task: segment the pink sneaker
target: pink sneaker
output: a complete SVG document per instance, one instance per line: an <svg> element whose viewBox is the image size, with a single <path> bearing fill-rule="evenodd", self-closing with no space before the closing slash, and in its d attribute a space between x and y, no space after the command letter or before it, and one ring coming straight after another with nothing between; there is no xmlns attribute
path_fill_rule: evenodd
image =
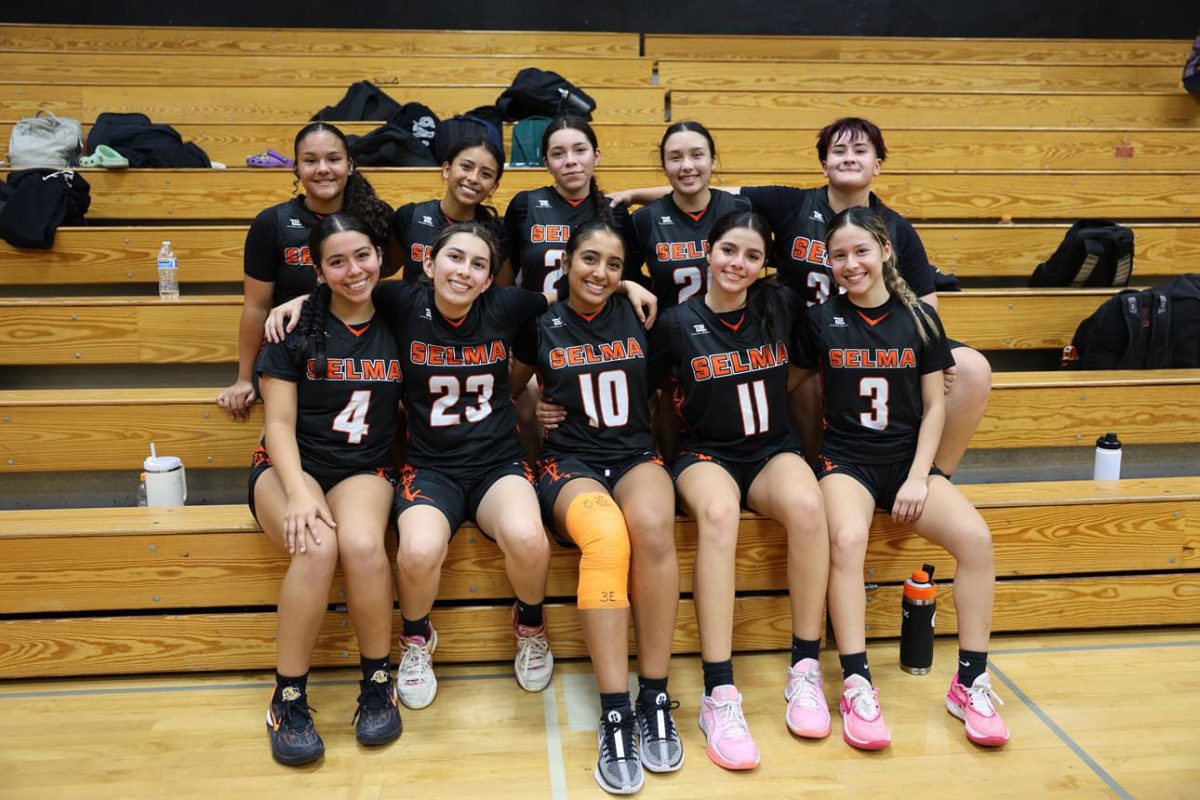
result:
<svg viewBox="0 0 1200 800"><path fill-rule="evenodd" d="M722 767L732 770L754 769L760 763L760 754L747 726L742 709L742 697L734 685L723 685L714 688L711 696L702 696L699 723L700 728L707 737L706 751L712 761Z"/></svg>
<svg viewBox="0 0 1200 800"><path fill-rule="evenodd" d="M810 658L801 660L788 670L788 682L784 692L787 703L785 718L788 729L795 735L807 738L823 738L829 735L831 727L829 711L823 689L823 682L819 662Z"/></svg>
<svg viewBox="0 0 1200 800"><path fill-rule="evenodd" d="M969 688L962 685L956 672L946 696L946 708L952 715L964 721L966 736L973 743L985 746L1001 746L1008 742L1009 733L994 704L1003 705L1003 702L991 687L989 675L985 672L978 676Z"/></svg>
<svg viewBox="0 0 1200 800"><path fill-rule="evenodd" d="M891 741L890 733L883 719L877 698L877 691L865 677L855 674L845 680L840 705L840 710L843 720L843 738L847 744L859 749L868 750L879 750L888 747Z"/></svg>

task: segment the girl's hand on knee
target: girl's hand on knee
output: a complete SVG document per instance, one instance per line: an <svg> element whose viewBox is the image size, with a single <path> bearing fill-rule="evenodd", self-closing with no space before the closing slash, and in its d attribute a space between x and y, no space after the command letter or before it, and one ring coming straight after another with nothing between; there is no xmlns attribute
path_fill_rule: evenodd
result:
<svg viewBox="0 0 1200 800"><path fill-rule="evenodd" d="M298 551L302 554L307 552L309 538L319 547L322 543L317 528L318 519L331 528L337 528L331 513L324 503L306 492L302 496L289 498L284 517L284 540L289 553L293 555Z"/></svg>
<svg viewBox="0 0 1200 800"><path fill-rule="evenodd" d="M943 370L944 393L948 395L955 381L957 373L957 366L951 366Z"/></svg>
<svg viewBox="0 0 1200 800"><path fill-rule="evenodd" d="M897 493L891 514L893 521L904 523L910 523L920 519L928 493L927 479L908 477Z"/></svg>

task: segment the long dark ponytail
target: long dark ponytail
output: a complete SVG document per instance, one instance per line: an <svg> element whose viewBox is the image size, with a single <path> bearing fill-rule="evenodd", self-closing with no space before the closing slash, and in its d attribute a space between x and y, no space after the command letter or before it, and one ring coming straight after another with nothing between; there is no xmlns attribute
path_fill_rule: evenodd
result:
<svg viewBox="0 0 1200 800"><path fill-rule="evenodd" d="M556 116L546 128L543 133L541 144L543 154L548 153L550 137L557 131L566 130L576 130L583 133L594 150L599 150L598 140L594 131L588 122L580 117L572 115ZM596 220L612 223L613 217L609 205L608 199L600 189L594 173L590 179L589 191Z"/></svg>
<svg viewBox="0 0 1200 800"><path fill-rule="evenodd" d="M310 133L325 132L336 137L340 141L350 165L350 170L343 193L342 207L341 212L360 220L368 226L368 235L377 246L387 241L390 223L393 211L389 205L378 197L371 183L355 167L347 138L341 130L332 124L318 121L310 123L299 130L294 140L294 156L298 161L300 144Z"/></svg>
<svg viewBox="0 0 1200 800"><path fill-rule="evenodd" d="M747 289L747 312L751 319L758 323L766 335L768 342L786 341L790 332L782 326L788 319L788 304L785 295L787 290L777 283L774 272L760 277ZM765 218L753 211L732 211L716 219L709 234L708 241L711 252L722 238L734 229L748 229L762 238L764 257L769 260L773 251L773 234Z"/></svg>
<svg viewBox="0 0 1200 800"><path fill-rule="evenodd" d="M327 372L326 343L329 312L332 293L330 287L320 279L302 308L296 329L297 335L297 347L293 352L294 362L299 369L306 370L308 361L312 359L314 363L311 378L323 381ZM309 251L319 272L322 259L322 247L326 239L333 234L346 231L360 232L374 242L372 229L363 221L345 213L338 212L323 217L311 230L309 240Z"/></svg>

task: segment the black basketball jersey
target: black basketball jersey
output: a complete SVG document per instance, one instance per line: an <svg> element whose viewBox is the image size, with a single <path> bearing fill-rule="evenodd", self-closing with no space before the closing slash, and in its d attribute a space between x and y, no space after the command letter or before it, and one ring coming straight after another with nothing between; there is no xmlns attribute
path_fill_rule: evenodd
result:
<svg viewBox="0 0 1200 800"><path fill-rule="evenodd" d="M729 212L751 209L748 199L713 188L709 205L697 214L681 211L670 194L632 213L631 219L638 252L643 256L650 273L650 287L658 298L660 312L707 291L707 264L708 236L716 219Z"/></svg>
<svg viewBox="0 0 1200 800"><path fill-rule="evenodd" d="M821 368L824 394L824 453L833 459L853 463L876 464L910 460L914 454L923 411L920 376L953 366L954 362L935 311L927 305L921 304L935 322L936 332L928 344L922 342L913 314L894 296L879 308L858 308L843 294L809 310L802 330L800 351L796 356L797 366Z"/></svg>
<svg viewBox="0 0 1200 800"><path fill-rule="evenodd" d="M509 204L504 221L518 284L532 291L543 292L552 290L562 272L562 261L572 229L597 218L594 198L589 194L577 202L567 200L552 186L535 190L519 192ZM623 208L609 209L615 227L626 241L626 261L630 258L631 243L628 212Z"/></svg>
<svg viewBox="0 0 1200 800"><path fill-rule="evenodd" d="M796 291L811 305L822 302L835 292L835 285L828 261L825 242L826 225L835 214L828 201L828 187L801 189L779 186L743 187L741 192L768 221L776 237L774 261L780 282ZM885 205L871 192L868 206L883 218L897 255L899 272L919 297L934 292L933 271L919 238L909 223Z"/></svg>
<svg viewBox="0 0 1200 800"><path fill-rule="evenodd" d="M366 324L352 327L330 314L326 326L326 378L317 381L315 359L308 359L304 369L298 368L292 357L298 345L298 335L294 330L282 344L267 343L258 359L256 370L260 373L297 384L296 438L303 468L326 472L371 468L390 463L389 451L397 429L398 403L401 394L402 372L395 337L378 315ZM267 438L266 445L269 454L272 442Z"/></svg>
<svg viewBox="0 0 1200 800"><path fill-rule="evenodd" d="M252 223L247 233L244 250L244 272L247 276L266 282L274 282L272 304L278 306L298 296L309 294L316 287L316 273L309 250L308 243L311 230L323 217L304 207L304 197L298 197L261 211Z"/></svg>
<svg viewBox="0 0 1200 800"><path fill-rule="evenodd" d="M565 408L567 419L545 435L546 450L579 456L589 463L616 463L653 448L650 426L647 374L648 338L631 305L622 297L614 297L596 315L587 318L573 310L566 301L556 303L522 330L515 345L515 357L536 368L542 380L543 396Z"/></svg>
<svg viewBox="0 0 1200 800"><path fill-rule="evenodd" d="M466 318L452 322L437 312L432 287L396 281L381 284L375 291L375 305L390 323L400 345L400 357L405 376L404 396L408 417L408 461L415 466L456 472L484 470L493 464L521 460L509 374L509 346L521 325L547 309L544 295L512 287L494 287L478 296Z"/></svg>
<svg viewBox="0 0 1200 800"><path fill-rule="evenodd" d="M762 326L744 311L716 314L699 296L665 311L651 333L651 380L656 380L668 366L676 379L675 408L681 421L678 448L739 461L757 461L795 443L788 414L788 389L789 344L787 340L768 341ZM789 340L793 325L804 308L798 295L787 293L791 306L786 319L776 321Z"/></svg>
<svg viewBox="0 0 1200 800"><path fill-rule="evenodd" d="M403 280L414 281L424 274L423 269L424 260L430 255L434 241L444 228L452 223L441 210L440 200L435 199L419 203L410 203L400 207L392 217L391 232L404 251ZM502 262L507 256L507 235L501 220L491 216L485 211L479 210L475 220L486 225L496 239Z"/></svg>

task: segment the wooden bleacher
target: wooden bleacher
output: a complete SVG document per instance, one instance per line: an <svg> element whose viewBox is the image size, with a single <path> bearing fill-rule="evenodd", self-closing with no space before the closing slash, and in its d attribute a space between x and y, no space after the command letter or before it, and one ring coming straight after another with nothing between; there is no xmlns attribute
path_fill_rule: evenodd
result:
<svg viewBox="0 0 1200 800"><path fill-rule="evenodd" d="M519 67L533 64L562 72L596 97L605 189L662 184L656 150L665 119L699 118L717 134L724 185L819 185L814 131L839 115L862 114L883 126L892 152L874 190L916 223L935 264L979 283L1025 277L1059 242L1067 220L1095 215L1131 222L1138 235L1135 285L1200 265L1200 104L1175 88L1187 42L1140 41L886 39L645 36L602 34L341 31L0 25L0 141L18 118L46 107L90 123L100 111L140 111L173 125L231 168L270 145L286 153L296 130L353 79L376 79L397 101L421 100L443 116L491 102ZM265 541L243 505L165 509L0 510L0 678L133 672L266 668L274 662L274 601L284 559ZM246 221L293 190L288 170L223 170L83 170L92 187L91 228L63 228L52 251L0 251L0 361L70 375L75 365L232 364L240 297L188 291L199 282L236 292ZM1200 622L1200 478L1129 479L1111 487L1090 482L968 485L963 490L988 519L997 545L996 631ZM130 388L0 389L0 475L28 477L61 473L136 470L152 438L195 471L244 468L260 427L261 408L245 423L232 423L212 403L217 387L179 388ZM1098 430L1118 430L1127 446L1200 444L1200 369L1144 372L1000 372L973 447L978 449L1089 448ZM990 288L942 296L942 314L952 334L982 350L1059 348L1108 291L1037 291ZM509 658L508 597L499 551L468 527L454 541L434 619L443 635L439 661L474 661ZM739 550L736 649L784 648L790 636L781 530L747 514ZM947 555L879 517L867 558L869 635L897 634L900 583L912 566L931 559L946 580L954 569ZM576 554L554 549L548 613L557 656L585 656L572 604ZM185 295L179 304L161 304L152 296L113 296L120 285L155 282L153 255L163 238L174 242ZM441 194L437 170L370 170L379 194L394 205ZM313 663L341 666L355 650L340 586L334 591ZM544 170L513 170L494 199L501 210L513 192L549 183ZM682 518L676 527L685 592L690 592L695 524ZM676 634L676 652L697 651L695 609L685 595ZM954 602L944 591L939 632L954 630ZM362 134L372 123L352 123L345 130Z"/></svg>
<svg viewBox="0 0 1200 800"><path fill-rule="evenodd" d="M70 511L0 513L0 603L22 618L0 621L0 678L176 671L266 668L274 663L274 601L285 560L262 538L244 505L166 509L105 509L84 515ZM1087 481L964 487L990 524L995 542L998 583L993 630L1054 629L1200 622L1200 573L1180 571L1198 566L1200 495L1195 482L1185 479L1124 481L1109 489ZM511 595L498 549L468 527L453 542L438 595L445 600L471 601L469 606L438 606L431 616L441 635L439 661L501 660L511 655L507 600ZM739 591L755 592L735 604L734 648L741 651L784 648L791 639L784 573L786 542L779 527L748 514L743 519L736 581ZM866 559L868 636L894 636L899 629L900 591L898 585L915 563L934 561L942 578L951 578L954 566L945 554L879 515ZM586 656L573 605L557 600L573 595L577 571L575 552L554 548L548 586L550 637L558 657ZM313 660L315 666L343 665L357 648L341 606L326 615ZM683 591L690 594L695 545L694 524L683 519L676 530ZM681 603L675 642L676 653L698 652L694 606L687 596ZM939 604L939 632L955 631L954 604L945 591ZM345 601L340 583L329 600L337 605ZM1095 578L1104 572L1121 572L1121 577Z"/></svg>

